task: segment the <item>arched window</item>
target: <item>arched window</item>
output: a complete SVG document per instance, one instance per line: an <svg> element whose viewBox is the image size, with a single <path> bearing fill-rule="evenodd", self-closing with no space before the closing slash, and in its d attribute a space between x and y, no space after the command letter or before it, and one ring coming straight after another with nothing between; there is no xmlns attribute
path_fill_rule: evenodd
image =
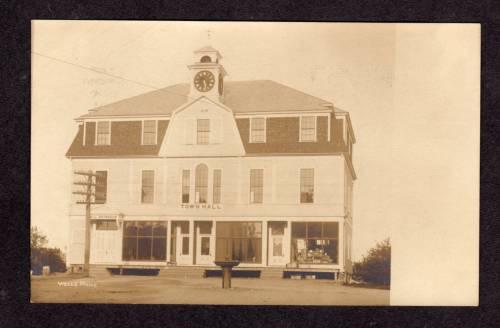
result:
<svg viewBox="0 0 500 328"><path fill-rule="evenodd" d="M208 180L208 167L204 164L200 164L196 167L195 176L195 201L198 203L205 203L207 202Z"/></svg>
<svg viewBox="0 0 500 328"><path fill-rule="evenodd" d="M203 56L200 61L202 63L210 63L211 61L211 60L210 56Z"/></svg>

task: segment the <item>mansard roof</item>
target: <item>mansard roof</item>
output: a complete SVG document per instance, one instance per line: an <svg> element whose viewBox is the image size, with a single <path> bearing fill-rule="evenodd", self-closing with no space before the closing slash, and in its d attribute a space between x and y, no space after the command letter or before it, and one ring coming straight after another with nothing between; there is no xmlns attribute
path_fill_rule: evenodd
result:
<svg viewBox="0 0 500 328"><path fill-rule="evenodd" d="M268 80L255 80L251 81L225 81L224 105L232 109L235 114L275 112L301 112L325 110L327 105L332 105L329 102L276 82ZM189 92L189 84L178 84L129 98L93 109L87 114L80 117L80 119L95 117L118 116L169 115L177 108L191 100L188 96Z"/></svg>

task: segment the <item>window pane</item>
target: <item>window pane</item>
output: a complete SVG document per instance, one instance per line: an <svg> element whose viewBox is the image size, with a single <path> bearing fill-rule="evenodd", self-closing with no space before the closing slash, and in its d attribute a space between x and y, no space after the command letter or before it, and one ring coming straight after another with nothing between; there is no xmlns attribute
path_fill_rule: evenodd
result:
<svg viewBox="0 0 500 328"><path fill-rule="evenodd" d="M210 238L208 237L202 237L201 240L201 255L209 255L210 253Z"/></svg>
<svg viewBox="0 0 500 328"><path fill-rule="evenodd" d="M144 203L153 203L154 197L154 171L150 170L144 170L146 171L142 171L142 187L141 202Z"/></svg>
<svg viewBox="0 0 500 328"><path fill-rule="evenodd" d="M316 222L314 223L307 223L307 238L321 238L322 224L320 223L316 223Z"/></svg>
<svg viewBox="0 0 500 328"><path fill-rule="evenodd" d="M250 172L250 202L253 203L262 203L263 201L263 169L251 169Z"/></svg>
<svg viewBox="0 0 500 328"><path fill-rule="evenodd" d="M100 221L97 221L96 224L96 230L117 230L118 228L118 227L115 220L104 220Z"/></svg>
<svg viewBox="0 0 500 328"><path fill-rule="evenodd" d="M312 116L304 116L300 118L300 125L301 141L315 141L316 139L316 117Z"/></svg>
<svg viewBox="0 0 500 328"><path fill-rule="evenodd" d="M148 238L140 237L142 238L138 238L138 244L137 259L140 260L151 260L152 256L152 238Z"/></svg>
<svg viewBox="0 0 500 328"><path fill-rule="evenodd" d="M139 222L141 221L137 222L138 230L138 236L152 236L152 223L150 222Z"/></svg>
<svg viewBox="0 0 500 328"><path fill-rule="evenodd" d="M306 236L306 223L302 222L293 222L292 225L292 237L295 238L305 238Z"/></svg>
<svg viewBox="0 0 500 328"><path fill-rule="evenodd" d="M95 202L100 204L104 204L106 202L107 190L107 171L96 171L96 175L97 174L95 179L96 183L95 190Z"/></svg>
<svg viewBox="0 0 500 328"><path fill-rule="evenodd" d="M189 232L189 222L179 222L178 225L179 223L180 229L182 234L188 234Z"/></svg>
<svg viewBox="0 0 500 328"><path fill-rule="evenodd" d="M110 122L108 121L103 121L101 122L97 122L97 138L96 143L99 145L106 145L110 144Z"/></svg>
<svg viewBox="0 0 500 328"><path fill-rule="evenodd" d="M183 237L182 240L182 254L184 255L188 255L189 253L189 237Z"/></svg>
<svg viewBox="0 0 500 328"><path fill-rule="evenodd" d="M271 223L271 234L274 235L282 235L284 234L284 230L285 226L286 223L282 222L273 222L275 223Z"/></svg>
<svg viewBox="0 0 500 328"><path fill-rule="evenodd" d="M213 203L216 204L220 204L221 200L221 170L219 169L215 169L213 175Z"/></svg>
<svg viewBox="0 0 500 328"><path fill-rule="evenodd" d="M153 238L153 249L152 260L158 261L162 261L166 259L166 238Z"/></svg>
<svg viewBox="0 0 500 328"><path fill-rule="evenodd" d="M250 141L253 142L265 142L265 118L252 118L251 121L251 130Z"/></svg>
<svg viewBox="0 0 500 328"><path fill-rule="evenodd" d="M198 119L197 122L197 144L208 144L209 142L210 127L210 123L209 119Z"/></svg>
<svg viewBox="0 0 500 328"><path fill-rule="evenodd" d="M281 237L273 237L273 256L283 256L283 238Z"/></svg>
<svg viewBox="0 0 500 328"><path fill-rule="evenodd" d="M182 179L182 203L189 203L190 182L190 171L188 170L183 170Z"/></svg>
<svg viewBox="0 0 500 328"><path fill-rule="evenodd" d="M300 199L301 203L313 203L314 199L314 169L301 169L300 174Z"/></svg>
<svg viewBox="0 0 500 328"><path fill-rule="evenodd" d="M137 232L138 230L136 224L136 222L127 221L125 222L124 223L124 235L127 236L137 236Z"/></svg>
<svg viewBox="0 0 500 328"><path fill-rule="evenodd" d="M136 260L137 258L137 239L135 238L130 238L126 237L123 241L123 259L126 260Z"/></svg>
<svg viewBox="0 0 500 328"><path fill-rule="evenodd" d="M211 234L212 223L210 222L200 222L198 223L199 227L199 233L202 234Z"/></svg>
<svg viewBox="0 0 500 328"><path fill-rule="evenodd" d="M329 222L323 224L323 238L332 238L337 239L338 237L338 223L336 222Z"/></svg>
<svg viewBox="0 0 500 328"><path fill-rule="evenodd" d="M216 256L217 259L231 259L238 260L244 263L261 263L262 243L262 224L259 222L222 222L217 223Z"/></svg>
<svg viewBox="0 0 500 328"><path fill-rule="evenodd" d="M162 236L166 236L167 234L167 223L165 222L156 222L154 223L153 224L153 236L157 237Z"/></svg>
<svg viewBox="0 0 500 328"><path fill-rule="evenodd" d="M145 120L143 124L143 144L156 144L156 121L154 120Z"/></svg>
<svg viewBox="0 0 500 328"><path fill-rule="evenodd" d="M208 169L206 165L204 164L200 164L196 167L195 184L195 188L196 202L199 203L205 203L207 202L208 180Z"/></svg>

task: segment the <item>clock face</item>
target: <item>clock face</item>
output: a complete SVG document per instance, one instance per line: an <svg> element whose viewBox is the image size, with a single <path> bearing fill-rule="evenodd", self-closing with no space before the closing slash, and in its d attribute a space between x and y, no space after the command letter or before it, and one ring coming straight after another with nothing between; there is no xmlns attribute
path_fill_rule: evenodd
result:
<svg viewBox="0 0 500 328"><path fill-rule="evenodd" d="M223 78L222 74L219 74L218 87L218 91L221 96L222 96L223 92Z"/></svg>
<svg viewBox="0 0 500 328"><path fill-rule="evenodd" d="M197 90L201 92L206 92L212 89L215 83L215 78L213 74L209 71L200 71L195 75L194 80L194 85Z"/></svg>

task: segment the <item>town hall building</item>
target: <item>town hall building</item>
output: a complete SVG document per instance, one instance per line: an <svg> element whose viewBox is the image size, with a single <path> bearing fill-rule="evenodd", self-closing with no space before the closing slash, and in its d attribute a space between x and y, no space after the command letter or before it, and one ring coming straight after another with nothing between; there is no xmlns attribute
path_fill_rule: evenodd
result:
<svg viewBox="0 0 500 328"><path fill-rule="evenodd" d="M278 272L279 277L295 272L330 272L335 279L352 273L351 254L353 182L356 176L352 161L352 152L355 139L348 112L339 109L329 102L271 80L227 81L221 54L213 47L204 47L194 52L193 64L188 66L191 76L189 83L174 85L96 108L77 118L78 131L66 155L71 160L73 171L92 171L98 174L99 186L92 206L90 260L91 270L110 270L133 268L151 268L166 272L180 268L203 272L216 268L214 260L240 260L237 269L263 272ZM85 236L85 206L78 203L75 194L70 210L68 265L80 268L84 262Z"/></svg>

